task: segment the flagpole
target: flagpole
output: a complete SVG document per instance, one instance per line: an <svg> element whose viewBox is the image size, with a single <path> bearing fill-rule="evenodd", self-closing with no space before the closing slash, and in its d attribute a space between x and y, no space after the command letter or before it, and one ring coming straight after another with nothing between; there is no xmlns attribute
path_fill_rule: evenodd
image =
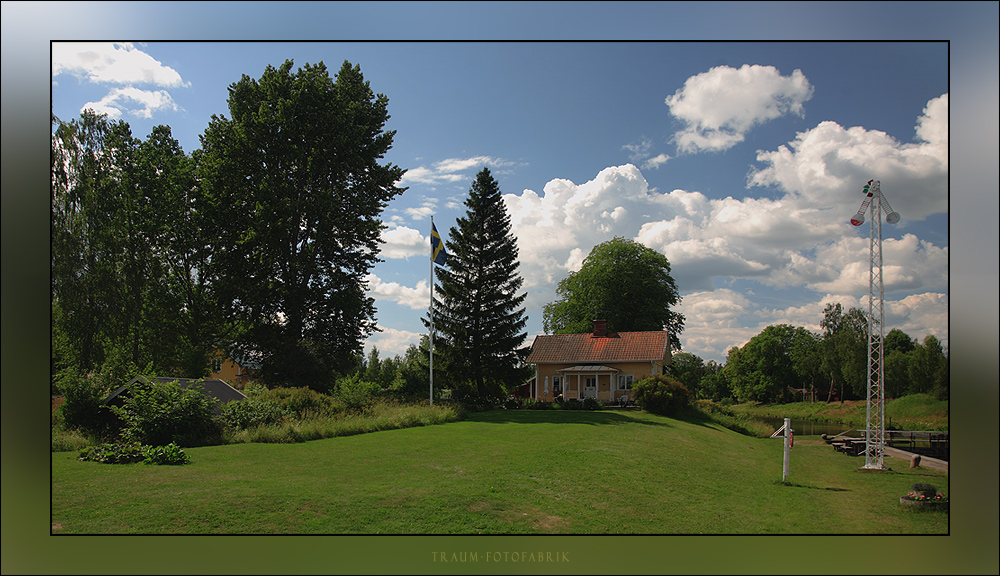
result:
<svg viewBox="0 0 1000 576"><path fill-rule="evenodd" d="M433 235L431 239L430 276L430 316L429 347L430 357L429 364L430 372L429 397L430 405L433 406L433 355L434 345L433 341L434 335L434 318L433 314L434 306L434 299L433 295L434 287L434 264L433 241ZM431 216L432 232L434 228L433 217Z"/></svg>

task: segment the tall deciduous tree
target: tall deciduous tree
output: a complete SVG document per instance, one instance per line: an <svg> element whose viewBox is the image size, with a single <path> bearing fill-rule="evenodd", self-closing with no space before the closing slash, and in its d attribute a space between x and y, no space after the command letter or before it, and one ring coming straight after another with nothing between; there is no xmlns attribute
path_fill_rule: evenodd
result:
<svg viewBox="0 0 1000 576"><path fill-rule="evenodd" d="M78 118L65 123L54 118L52 157L52 255L53 373L67 367L89 373L109 361L125 361L160 373L194 377L205 375L210 351L220 330L217 313L188 284L204 266L190 260L191 254L205 252L204 226L193 218L192 204L197 191L190 158L186 156L166 126L155 126L145 142L132 137L128 124L87 110Z"/></svg>
<svg viewBox="0 0 1000 576"><path fill-rule="evenodd" d="M467 212L450 231L446 244L448 252L448 267L439 269L440 288L436 292L434 311L435 328L441 336L440 343L435 340L435 360L440 355L447 383L461 392L470 392L481 398L496 398L522 383L528 377L521 348L526 336L524 329L526 319L523 304L526 294L518 292L524 282L519 273L518 249L499 186L487 167L477 174L466 200ZM470 384L471 390L461 390L464 383Z"/></svg>
<svg viewBox="0 0 1000 576"><path fill-rule="evenodd" d="M607 320L607 329L615 331L669 331L671 349L680 350L679 336L683 329L684 317L672 309L681 301L674 279L670 275L670 263L664 255L637 242L616 237L593 248L580 269L559 282L557 289L558 300L544 306L543 323L546 332L561 334L590 332L594 319Z"/></svg>
<svg viewBox="0 0 1000 576"><path fill-rule="evenodd" d="M820 322L823 329L822 356L820 371L824 378L830 378L830 391L827 397L835 395L839 389L841 401L845 396L849 390L858 398L864 398L866 393L867 379L867 322L864 312L857 308L851 308L845 313L841 304L827 304L824 310L824 319Z"/></svg>
<svg viewBox="0 0 1000 576"><path fill-rule="evenodd" d="M817 336L804 328L781 324L767 327L741 348L730 351L729 360L725 369L734 393L739 399L766 402L791 398L788 388L802 388L811 383L811 379L819 364L818 351L819 345Z"/></svg>
<svg viewBox="0 0 1000 576"><path fill-rule="evenodd" d="M123 251L120 247L120 228L117 224L121 210L116 204L120 196L113 155L109 150L114 131L127 131L127 126L109 122L106 117L85 109L80 119L63 122L54 117L51 156L51 287L53 350L53 373L71 365L86 372L102 364L113 345L108 339L117 332L115 313L121 300L118 278L118 260Z"/></svg>
<svg viewBox="0 0 1000 576"><path fill-rule="evenodd" d="M229 87L229 118L215 115L201 138L203 151L199 159L199 172L205 192L203 209L217 236L209 264L230 319L243 325L236 347L241 355L259 360L264 381L328 388L331 376L351 363L364 338L376 330L374 300L366 296L365 276L378 258L382 210L403 189L396 186L404 171L390 163L379 163L391 146L395 132L386 130L388 98L373 93L358 67L345 61L334 81L322 62L294 70L291 59L277 68L268 66L259 80L245 76Z"/></svg>

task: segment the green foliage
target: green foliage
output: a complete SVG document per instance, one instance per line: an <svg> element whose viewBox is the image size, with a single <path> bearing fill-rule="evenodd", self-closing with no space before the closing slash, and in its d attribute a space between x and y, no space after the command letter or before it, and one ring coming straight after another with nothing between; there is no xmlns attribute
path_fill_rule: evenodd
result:
<svg viewBox="0 0 1000 576"><path fill-rule="evenodd" d="M845 313L840 303L827 305L824 310L824 319L820 322L824 332L822 338L820 372L824 382L831 382L827 397L838 397L843 401L849 397L862 398L866 395L867 377L867 322L864 312L857 308L851 308Z"/></svg>
<svg viewBox="0 0 1000 576"><path fill-rule="evenodd" d="M523 409L532 410L547 410L552 408L553 404L549 402L543 401L538 401L533 398L528 398L523 401L522 406Z"/></svg>
<svg viewBox="0 0 1000 576"><path fill-rule="evenodd" d="M281 421L289 415L288 411L282 409L274 399L260 396L253 396L241 401L232 401L223 405L221 409L221 418L227 429L242 430L256 426L273 424Z"/></svg>
<svg viewBox="0 0 1000 576"><path fill-rule="evenodd" d="M146 446L134 443L103 444L87 447L79 452L78 460L114 464L125 464L141 462L146 464L167 465L179 465L189 463L190 457L177 445L173 443L165 446Z"/></svg>
<svg viewBox="0 0 1000 576"><path fill-rule="evenodd" d="M517 398L507 398L503 403L503 408L507 410L514 410L523 408L523 401Z"/></svg>
<svg viewBox="0 0 1000 576"><path fill-rule="evenodd" d="M172 443L165 446L149 446L143 449L144 463L148 464L167 465L180 465L190 463L190 456L186 454L182 448L176 444Z"/></svg>
<svg viewBox="0 0 1000 576"><path fill-rule="evenodd" d="M691 402L690 393L682 384L672 377L664 375L659 375L643 379L635 384L633 390L636 403L646 411L665 416L676 416L689 408Z"/></svg>
<svg viewBox="0 0 1000 576"><path fill-rule="evenodd" d="M694 406L696 411L706 418L726 428L747 436L763 438L768 438L773 431L771 427L749 414L734 412L726 403L717 403L711 400L702 399L695 401ZM732 398L726 398L730 403Z"/></svg>
<svg viewBox="0 0 1000 576"><path fill-rule="evenodd" d="M92 461L111 464L124 464L140 462L145 459L142 445L135 442L111 444L105 444L89 447L80 451L78 460L85 461Z"/></svg>
<svg viewBox="0 0 1000 576"><path fill-rule="evenodd" d="M132 137L129 125L85 109L80 119L63 122L53 116L51 229L53 373L72 367L88 374L122 351L130 362L170 374L180 369L185 376L202 377L208 365L208 356L224 329L207 285L206 262L212 226L204 226L192 207L199 190L190 161L166 126L155 126L145 142Z"/></svg>
<svg viewBox="0 0 1000 576"><path fill-rule="evenodd" d="M59 410L62 421L68 429L81 431L87 433L100 433L106 423L101 413L105 408L101 404L108 391L104 387L97 379L88 378L71 369L66 369L56 377L56 384L64 396L65 400Z"/></svg>
<svg viewBox="0 0 1000 576"><path fill-rule="evenodd" d="M55 388L64 394L65 401L59 409L61 420L67 428L98 436L106 433L111 417L109 409L101 403L109 393L135 376L139 371L121 348L113 348L99 370L85 375L76 367L66 367L56 375L53 380Z"/></svg>
<svg viewBox="0 0 1000 576"><path fill-rule="evenodd" d="M344 62L334 80L322 62L293 69L293 61L287 60L277 68L268 65L258 80L245 75L230 86L228 104L231 117L213 116L202 137L203 152L198 158L198 172L204 194L198 207L212 223L215 248L207 271L229 320L243 324L235 346L244 355L260 358L260 375L270 386L305 385L327 392L333 383L330 375L348 373L362 342L375 328L374 300L367 296L363 279L378 259L382 222L380 218L387 203L405 190L396 186L405 171L389 163L379 163L390 149L395 133L386 130L388 98L372 91L359 66Z"/></svg>
<svg viewBox="0 0 1000 576"><path fill-rule="evenodd" d="M176 382L162 383L151 383L141 378L130 385L123 406L111 406L112 411L123 421L122 437L124 441L152 445L162 445L177 443L183 446L195 446L214 443L221 437L221 422L214 417L215 401L200 391L198 384L182 389Z"/></svg>
<svg viewBox="0 0 1000 576"><path fill-rule="evenodd" d="M558 300L544 307L544 331L558 334L591 332L593 319L606 319L608 331L652 331L667 330L670 334L670 345L672 349L680 350L679 336L683 329L684 316L671 309L679 304L680 298L676 285L670 274L670 264L665 256L637 242L619 237L593 247L580 269L559 282L557 289Z"/></svg>
<svg viewBox="0 0 1000 576"><path fill-rule="evenodd" d="M582 406L583 410L598 410L603 408L602 404L594 398L589 397L584 399Z"/></svg>
<svg viewBox="0 0 1000 576"><path fill-rule="evenodd" d="M518 248L499 186L487 168L483 168L476 176L465 202L467 212L451 230L445 243L449 254L448 266L436 269L441 288L435 291L434 326L441 339L435 341L435 368L446 384L461 393L492 401L502 398L528 378L531 371L523 362L522 344L525 338L526 315L523 303L527 295L520 292L523 282L518 270Z"/></svg>
<svg viewBox="0 0 1000 576"><path fill-rule="evenodd" d="M335 394L337 399L341 401L347 411L355 413L364 412L374 404L379 396L380 390L376 384L364 380L360 374L343 377L337 380Z"/></svg>
<svg viewBox="0 0 1000 576"><path fill-rule="evenodd" d="M333 415L343 410L343 406L330 395L319 392L307 387L297 387L291 388L280 387L260 392L257 396L263 400L273 402L280 411L292 417L301 419L309 417Z"/></svg>

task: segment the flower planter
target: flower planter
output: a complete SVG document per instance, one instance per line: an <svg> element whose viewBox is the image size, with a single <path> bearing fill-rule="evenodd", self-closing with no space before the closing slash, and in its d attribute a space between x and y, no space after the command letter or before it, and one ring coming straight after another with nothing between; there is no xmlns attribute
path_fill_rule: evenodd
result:
<svg viewBox="0 0 1000 576"><path fill-rule="evenodd" d="M900 504L906 506L918 509L943 510L949 510L949 501L933 500L920 500L912 499L906 496L902 496L900 499Z"/></svg>

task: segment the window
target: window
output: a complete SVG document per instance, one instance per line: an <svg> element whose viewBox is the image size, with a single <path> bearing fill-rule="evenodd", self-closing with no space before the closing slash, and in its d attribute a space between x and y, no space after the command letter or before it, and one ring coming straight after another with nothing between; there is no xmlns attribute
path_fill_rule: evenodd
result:
<svg viewBox="0 0 1000 576"><path fill-rule="evenodd" d="M618 389L623 391L627 391L631 390L632 385L634 382L634 375L630 374L624 375L618 375Z"/></svg>
<svg viewBox="0 0 1000 576"><path fill-rule="evenodd" d="M562 393L562 376L553 376L552 380L553 388L553 395L558 395Z"/></svg>
<svg viewBox="0 0 1000 576"><path fill-rule="evenodd" d="M215 372L220 372L222 367L222 360L217 358L212 360L212 371Z"/></svg>

